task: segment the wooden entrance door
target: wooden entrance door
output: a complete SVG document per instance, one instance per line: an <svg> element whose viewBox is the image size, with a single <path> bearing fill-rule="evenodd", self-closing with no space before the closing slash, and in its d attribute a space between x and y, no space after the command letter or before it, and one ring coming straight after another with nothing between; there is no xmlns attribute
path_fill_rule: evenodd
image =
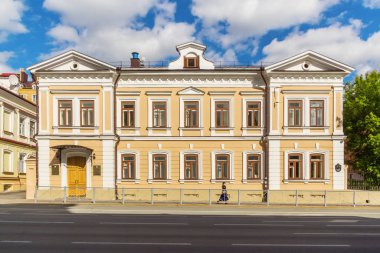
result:
<svg viewBox="0 0 380 253"><path fill-rule="evenodd" d="M79 157L75 156L77 157L71 157L67 158L67 162L68 182L68 195L71 197L82 197L86 195L86 158L84 157Z"/></svg>

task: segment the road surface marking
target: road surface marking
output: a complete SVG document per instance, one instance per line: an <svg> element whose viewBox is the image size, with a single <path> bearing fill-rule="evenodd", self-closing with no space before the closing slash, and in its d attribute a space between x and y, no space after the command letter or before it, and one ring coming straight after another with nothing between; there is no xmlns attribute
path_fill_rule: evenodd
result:
<svg viewBox="0 0 380 253"><path fill-rule="evenodd" d="M72 224L75 222L66 222L56 221L52 222L48 221L8 221L0 220L0 223L20 223L37 224Z"/></svg>
<svg viewBox="0 0 380 253"><path fill-rule="evenodd" d="M31 241L15 241L5 240L1 240L0 243L31 243Z"/></svg>
<svg viewBox="0 0 380 253"><path fill-rule="evenodd" d="M97 245L149 245L168 246L191 246L191 243L163 243L147 242L143 243L145 242L138 243L140 242L72 242L72 244L78 244Z"/></svg>
<svg viewBox="0 0 380 253"><path fill-rule="evenodd" d="M187 223L149 223L133 222L135 223L129 222L100 222L100 224L105 225L190 225Z"/></svg>
<svg viewBox="0 0 380 253"><path fill-rule="evenodd" d="M312 221L277 221L273 220L275 221L263 221L263 223L325 223L329 221L314 221L316 220Z"/></svg>
<svg viewBox="0 0 380 253"><path fill-rule="evenodd" d="M345 224L343 225L327 225L325 226L332 227L380 227L380 225L351 225Z"/></svg>
<svg viewBox="0 0 380 253"><path fill-rule="evenodd" d="M295 235L335 235L339 236L344 235L363 236L380 236L380 233L308 233L304 232L306 233L292 233Z"/></svg>
<svg viewBox="0 0 380 253"><path fill-rule="evenodd" d="M329 222L336 223L356 223L359 221L357 220L348 220L338 219L334 219L336 220L332 220Z"/></svg>
<svg viewBox="0 0 380 253"><path fill-rule="evenodd" d="M299 225L301 224L295 225L279 224L263 224L259 223L261 224L214 224L214 226L273 226L290 227L301 227L305 225Z"/></svg>
<svg viewBox="0 0 380 253"><path fill-rule="evenodd" d="M351 247L351 245L341 244L334 245L322 244L232 244L232 246L243 246L262 247Z"/></svg>

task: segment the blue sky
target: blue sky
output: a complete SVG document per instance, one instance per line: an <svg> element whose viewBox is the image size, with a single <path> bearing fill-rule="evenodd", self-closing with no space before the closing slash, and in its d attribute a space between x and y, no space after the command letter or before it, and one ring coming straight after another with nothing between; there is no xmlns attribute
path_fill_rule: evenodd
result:
<svg viewBox="0 0 380 253"><path fill-rule="evenodd" d="M199 41L207 46L206 57L215 61L236 61L242 64L266 64L284 59L307 50L313 50L355 67L360 74L375 69L380 69L380 0L234 0L182 0L178 1L166 0L0 0L0 72L16 71L22 67L26 67L69 49L75 49L108 62L127 61L132 51L137 51L147 60L169 60L178 56L174 46L189 41Z"/></svg>

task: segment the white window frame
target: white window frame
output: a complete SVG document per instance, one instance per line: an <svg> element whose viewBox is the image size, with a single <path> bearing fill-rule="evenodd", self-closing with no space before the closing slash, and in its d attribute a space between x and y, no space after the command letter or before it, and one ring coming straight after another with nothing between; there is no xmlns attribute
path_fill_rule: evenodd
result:
<svg viewBox="0 0 380 253"><path fill-rule="evenodd" d="M224 97L222 98L211 98L211 136L226 136L226 135L225 133L221 133L218 131L223 131L228 130L230 134L227 134L227 136L233 136L234 134L234 114L233 110L234 106L234 100L233 96L228 98ZM215 109L215 103L218 102L222 102L225 101L229 102L229 127L227 128L216 128Z"/></svg>
<svg viewBox="0 0 380 253"><path fill-rule="evenodd" d="M23 115L20 114L19 117L19 123L18 132L20 136L28 137L26 136L28 136L27 125L28 127L27 117ZM22 119L24 123L23 124L23 130L24 130L22 134L21 131L21 119Z"/></svg>
<svg viewBox="0 0 380 253"><path fill-rule="evenodd" d="M211 152L211 183L222 182L227 182L234 183L235 179L234 174L234 153L233 151L225 150L217 150ZM220 155L219 154L229 155L230 157L230 172L229 170L230 175L230 179L228 180L217 180L216 178L215 171L216 159L216 155Z"/></svg>
<svg viewBox="0 0 380 253"><path fill-rule="evenodd" d="M2 172L12 172L10 173L14 172L13 164L14 160L13 154L14 152L12 150L4 149L2 153L3 157L1 158L3 159L2 164L3 167ZM10 153L10 159L9 170L7 171L5 171L4 162L5 158L4 160L5 153Z"/></svg>
<svg viewBox="0 0 380 253"><path fill-rule="evenodd" d="M185 150L180 152L180 177L179 181L180 183L191 182L195 182L202 183L203 179L202 158L202 151L198 150ZM184 161L185 155L189 155L187 154L198 155L198 179L196 180L186 180L185 177L185 169L184 171L185 163L185 159Z"/></svg>
<svg viewBox="0 0 380 253"><path fill-rule="evenodd" d="M316 96L310 95L306 96L284 96L284 108L283 112L284 118L284 135L310 135L310 130L316 128L320 128L324 129L324 135L329 135L329 127L328 125L330 116L329 114L328 105L329 99L328 95L324 96ZM294 127L288 126L288 100L301 100L303 108L302 111L302 126L298 127ZM319 100L324 101L324 126L320 127L310 127L310 100ZM290 128L297 128L302 129L302 132L291 133L287 130Z"/></svg>
<svg viewBox="0 0 380 253"><path fill-rule="evenodd" d="M160 132L163 130L166 130L164 136L171 136L171 112L170 97L166 98L161 98L163 97L157 98L153 98L149 97L148 100L148 135L151 136L160 136L164 135ZM153 128L153 121L152 123L153 115L153 110L152 105L153 107L153 102L166 102L166 111L167 127L165 128ZM158 133L154 130L159 130L159 132Z"/></svg>
<svg viewBox="0 0 380 253"><path fill-rule="evenodd" d="M245 136L262 136L264 132L265 123L264 114L265 116L265 111L264 98L242 98L242 135ZM249 128L247 126L247 103L249 102L259 102L260 104L260 125L259 127ZM260 129L260 133L258 134L250 133L250 130L257 130L255 129Z"/></svg>
<svg viewBox="0 0 380 253"><path fill-rule="evenodd" d="M18 159L19 163L18 169L18 173L26 173L26 162L27 154L25 153L21 153L20 151L19 155L19 159L22 154L23 158L22 160ZM22 165L22 169L21 167Z"/></svg>
<svg viewBox="0 0 380 253"><path fill-rule="evenodd" d="M33 137L33 136L30 130L31 129L32 121L34 124L34 136L36 133L37 128L36 130L37 125L36 122L37 121L31 120L29 122L29 138L32 139Z"/></svg>
<svg viewBox="0 0 380 253"><path fill-rule="evenodd" d="M135 104L135 126L136 127L124 129L128 131L128 135L140 135L140 127L141 129L140 120L140 99L141 98L138 97L134 98L117 98L117 108L118 108L116 113L117 117L117 123L116 121L117 127L117 132L119 135L123 135L122 132L122 123L121 104L124 102L134 102ZM134 134L130 133L130 131L134 131Z"/></svg>
<svg viewBox="0 0 380 253"><path fill-rule="evenodd" d="M242 181L243 183L254 182L259 182L263 183L264 181L264 172L265 156L263 151L247 150L249 151L243 151L243 162ZM247 156L249 155L260 155L260 168L261 178L256 180L248 179L247 176Z"/></svg>
<svg viewBox="0 0 380 253"><path fill-rule="evenodd" d="M72 133L67 134L76 134L80 135L80 129L95 129L94 134L99 134L99 101L98 97L90 96L83 96L79 97L73 96L68 96L55 95L53 98L53 111L56 113L53 113L53 133L58 135L58 130L62 128L72 128ZM72 127L59 126L58 123L59 112L58 109L58 100L72 100ZM80 121L81 113L80 102L87 100L94 100L94 127L84 127L80 126ZM84 133L85 136L89 133Z"/></svg>
<svg viewBox="0 0 380 253"><path fill-rule="evenodd" d="M328 157L329 155L329 151L323 150L313 150L309 151L303 150L286 150L288 151L284 151L284 183L298 182L311 183L320 183L322 182L327 184L330 180L329 175L330 168L329 170L329 161ZM293 153L302 154L303 157L302 161L303 165L302 172L302 176L303 176L301 180L289 180L288 177L288 155ZM310 155L312 155L313 154L323 154L325 159L324 163L325 167L325 179L320 180L310 179Z"/></svg>
<svg viewBox="0 0 380 253"><path fill-rule="evenodd" d="M16 113L12 110L5 107L4 106L3 119L4 123L2 121L1 124L3 124L5 123L5 114L8 113L10 114L9 120L10 119L8 123L9 123L8 128L9 126L9 131L5 129L4 125L3 126L3 131L7 131L13 134L14 134L14 113Z"/></svg>
<svg viewBox="0 0 380 253"><path fill-rule="evenodd" d="M117 171L117 183L126 182L133 182L137 184L141 183L140 182L140 152L136 150L119 150L117 156L118 154L117 163L118 168ZM135 179L122 179L122 165L121 156L123 155L135 155Z"/></svg>
<svg viewBox="0 0 380 253"><path fill-rule="evenodd" d="M171 173L171 153L170 151L156 150L154 151L149 151L148 154L148 183L159 182L164 182L168 183L168 184L172 182ZM153 155L166 155L167 157L167 162L166 166L167 170L167 179L165 180L154 180L153 177Z"/></svg>
<svg viewBox="0 0 380 253"><path fill-rule="evenodd" d="M183 131L190 130L200 130L200 135L203 136L203 128L204 130L203 123L203 97L180 97L180 129L179 127L180 132L180 136L183 136ZM185 102L198 102L199 106L198 117L199 127L197 128L185 128L184 122L185 120L185 112L184 114L185 106Z"/></svg>

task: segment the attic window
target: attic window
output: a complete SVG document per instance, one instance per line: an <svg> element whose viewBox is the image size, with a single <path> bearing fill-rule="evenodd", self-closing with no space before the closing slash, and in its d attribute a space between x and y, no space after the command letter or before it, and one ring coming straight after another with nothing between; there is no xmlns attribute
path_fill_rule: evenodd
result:
<svg viewBox="0 0 380 253"><path fill-rule="evenodd" d="M185 57L184 60L184 68L199 68L199 57L197 56L192 56L190 57Z"/></svg>

